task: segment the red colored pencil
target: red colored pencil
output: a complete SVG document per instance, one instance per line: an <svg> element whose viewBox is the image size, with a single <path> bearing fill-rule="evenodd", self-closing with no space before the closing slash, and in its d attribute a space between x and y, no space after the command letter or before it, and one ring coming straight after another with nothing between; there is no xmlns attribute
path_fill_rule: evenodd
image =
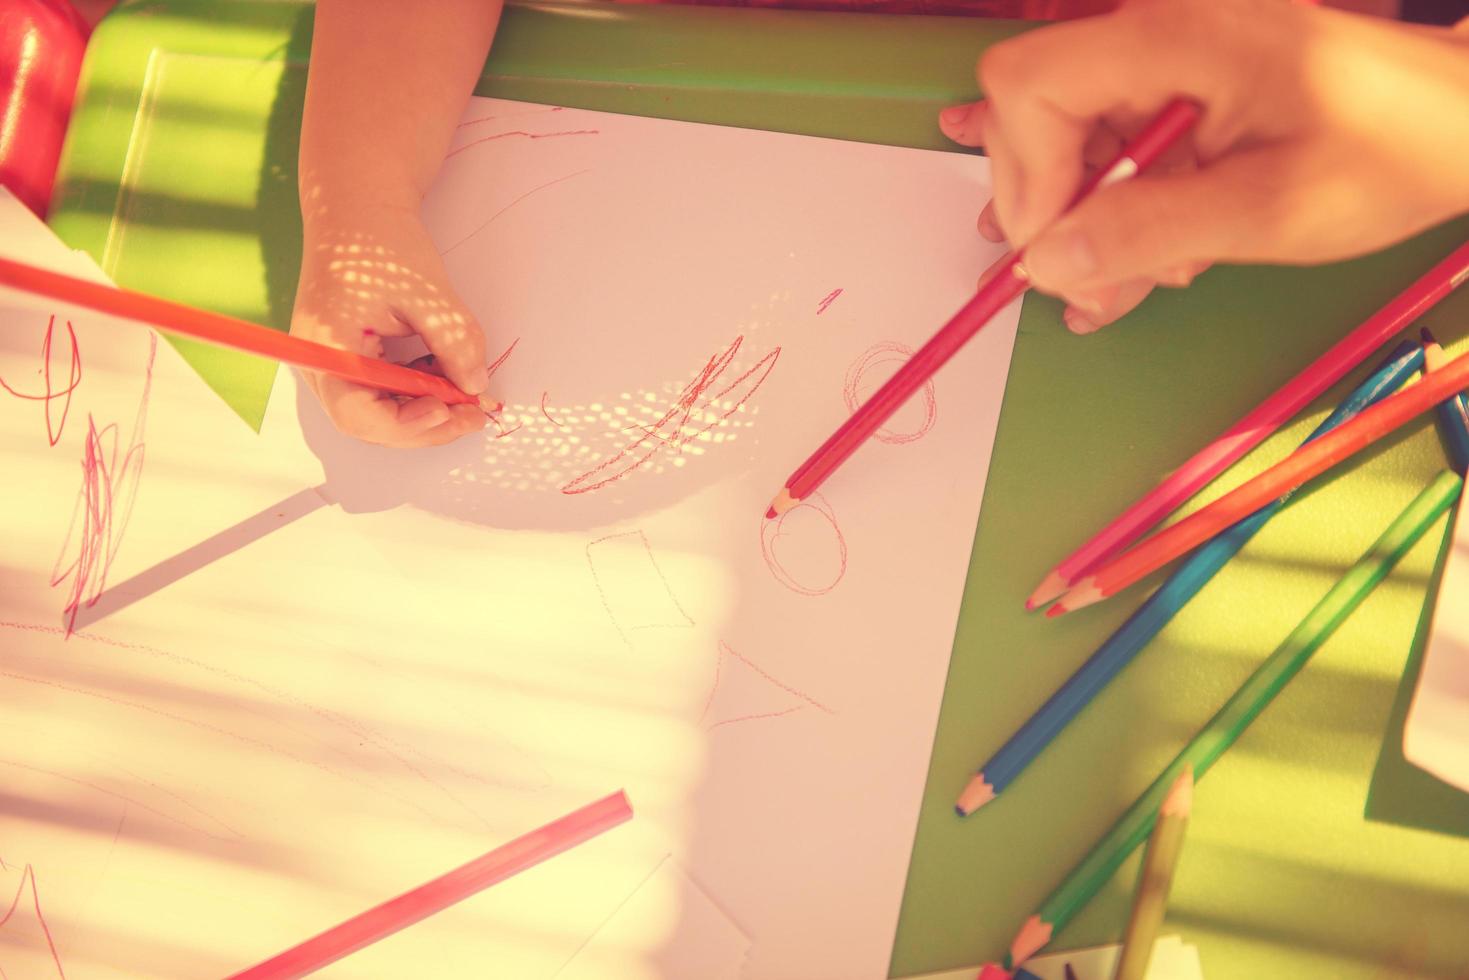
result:
<svg viewBox="0 0 1469 980"><path fill-rule="evenodd" d="M1456 249L1231 427L1172 473L1166 479L1052 569L1026 602L1026 609L1034 609L1061 596L1084 575L1117 554L1281 426L1373 352L1469 278L1469 242Z"/></svg>
<svg viewBox="0 0 1469 980"><path fill-rule="evenodd" d="M465 392L439 376L299 338L257 324L118 287L85 280L0 257L0 284L116 317L151 324L161 330L264 357L309 370L331 374L353 382L404 396L432 396L448 404L479 404L489 412L500 407Z"/></svg>
<svg viewBox="0 0 1469 980"><path fill-rule="evenodd" d="M1277 498L1289 492L1469 386L1469 354L1464 354L1424 376L1422 380L1387 398L1332 431L1301 447L1292 455L1174 525L1149 538L1077 583L1067 595L1046 613L1050 618L1089 605L1119 592Z"/></svg>
<svg viewBox="0 0 1469 980"><path fill-rule="evenodd" d="M633 814L624 792L618 792L509 842L460 867L362 913L255 966L231 975L227 980L282 980L304 976L344 957L594 837L628 820Z"/></svg>
<svg viewBox="0 0 1469 980"><path fill-rule="evenodd" d="M993 275L959 311L790 476L765 515L773 518L795 506L816 489L940 368L1001 310L1029 287L1020 254L1010 253L1001 262ZM1134 176L1152 164L1167 148L1194 125L1202 112L1198 104L1184 98L1171 101L1118 156L1083 185L1071 202L1071 207L1101 186Z"/></svg>

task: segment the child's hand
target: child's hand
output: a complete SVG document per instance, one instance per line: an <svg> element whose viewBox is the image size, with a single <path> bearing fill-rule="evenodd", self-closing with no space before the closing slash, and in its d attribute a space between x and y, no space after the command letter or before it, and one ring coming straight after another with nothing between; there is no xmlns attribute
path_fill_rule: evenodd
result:
<svg viewBox="0 0 1469 980"><path fill-rule="evenodd" d="M1397 24L1272 0L1141 0L1110 15L1043 28L994 46L981 58L978 73L986 100L945 110L939 124L950 139L985 148L994 163L995 199L980 217L981 233L1026 249L1026 265L1036 286L1067 299L1066 321L1074 332L1088 333L1128 312L1157 284L1182 285L1213 261L1312 263L1341 259L1381 248L1469 208L1469 186L1462 169L1469 147L1469 34ZM1090 166L1101 165L1171 98L1180 95L1198 99L1205 111L1190 143L1144 176L1100 190L1066 216L1059 216Z"/></svg>
<svg viewBox="0 0 1469 980"><path fill-rule="evenodd" d="M324 204L318 200L307 202L302 269L291 326L292 335L377 357L383 356L382 337L421 336L449 380L468 393L481 395L488 386L484 337L480 327L453 292L438 253L415 211L405 206ZM476 405L447 405L433 397L405 399L326 375L308 374L306 380L335 426L345 434L377 444L403 448L443 444L484 427L488 416Z"/></svg>

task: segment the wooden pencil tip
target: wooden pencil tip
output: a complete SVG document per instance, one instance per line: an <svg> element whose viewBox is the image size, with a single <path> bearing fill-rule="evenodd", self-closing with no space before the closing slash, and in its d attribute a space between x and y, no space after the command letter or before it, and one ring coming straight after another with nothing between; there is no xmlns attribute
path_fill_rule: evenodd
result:
<svg viewBox="0 0 1469 980"><path fill-rule="evenodd" d="M1096 583L1094 577L1088 577L1066 593L1064 601L1048 611L1048 615L1054 614L1059 615L1077 610L1096 603L1106 597ZM1062 611L1056 613L1057 608Z"/></svg>
<svg viewBox="0 0 1469 980"><path fill-rule="evenodd" d="M1160 809L1160 815L1167 816L1188 817L1191 811L1194 780L1193 768L1191 764L1185 767L1173 784Z"/></svg>
<svg viewBox="0 0 1469 980"><path fill-rule="evenodd" d="M1057 599L1065 594L1069 585L1066 579L1056 570L1051 570L1026 600L1025 607L1028 611L1032 611Z"/></svg>
<svg viewBox="0 0 1469 980"><path fill-rule="evenodd" d="M1057 618L1070 611L1064 601L1056 604L1047 610L1045 614L1046 618L1051 619Z"/></svg>
<svg viewBox="0 0 1469 980"><path fill-rule="evenodd" d="M798 505L800 501L792 496L788 488L783 487L771 502L766 513L766 519L772 519L783 514Z"/></svg>
<svg viewBox="0 0 1469 980"><path fill-rule="evenodd" d="M1054 926L1044 921L1036 914L1027 919L1012 943L1006 958L1006 969L1025 963L1050 941Z"/></svg>
<svg viewBox="0 0 1469 980"><path fill-rule="evenodd" d="M966 817L995 798L996 793L994 788L987 780L982 772L971 779L956 802L955 809L960 817Z"/></svg>

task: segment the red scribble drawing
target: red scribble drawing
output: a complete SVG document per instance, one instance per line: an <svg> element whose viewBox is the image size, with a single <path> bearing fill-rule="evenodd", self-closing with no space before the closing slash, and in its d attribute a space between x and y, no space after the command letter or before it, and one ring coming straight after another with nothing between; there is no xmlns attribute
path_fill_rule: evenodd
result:
<svg viewBox="0 0 1469 980"><path fill-rule="evenodd" d="M571 136L598 135L600 131L596 129L584 129L582 130L570 130L536 133L523 130L513 130L493 134L476 139L449 152L445 158L447 160L475 146L488 142L508 137L522 137L532 140Z"/></svg>
<svg viewBox="0 0 1469 980"><path fill-rule="evenodd" d="M540 406L541 413L549 422L558 427L565 428L565 424L552 417L548 411L546 403L548 394L547 392L543 392L541 397Z"/></svg>
<svg viewBox="0 0 1469 980"><path fill-rule="evenodd" d="M646 464L663 449L681 451L683 447L718 426L742 407L758 390L778 360L781 348L775 348L761 358L749 369L725 383L724 379L743 342L743 336L737 336L729 347L709 360L664 415L651 425L643 428L643 436L561 487L561 493L571 495L595 491L621 479Z"/></svg>
<svg viewBox="0 0 1469 980"><path fill-rule="evenodd" d="M773 695L771 687L780 692L795 699L799 702L776 710L773 704L768 710L746 711L742 707L727 717L709 721L704 730L711 731L722 726L753 720L781 717L809 707L814 708L828 714L836 714L832 709L803 692L779 680L721 640L718 647L715 676L699 718L701 723L707 720L723 684L726 689L733 686L730 679L734 668L745 668L770 687L764 687L764 696ZM761 692L747 690L738 695L728 695L746 704L754 697L761 697ZM731 671L726 671L724 667L726 657L731 660ZM748 679L742 686L750 687Z"/></svg>
<svg viewBox="0 0 1469 980"><path fill-rule="evenodd" d="M23 895L29 885L31 905L34 909L36 920L45 939L50 954L59 976L64 980L65 973L49 927L46 922L39 899L34 867L28 862L24 866L19 887L8 909L0 919L0 929L4 928L14 915L19 907Z"/></svg>
<svg viewBox="0 0 1469 980"><path fill-rule="evenodd" d="M507 428L501 418L496 414L492 414L488 416L499 432L493 438L497 440L505 438L520 430L524 425L524 421L519 421L512 427Z"/></svg>
<svg viewBox="0 0 1469 980"><path fill-rule="evenodd" d="M460 129L479 124L500 119L515 118L532 115L538 115L563 111L564 107L557 106L548 108L541 108L517 112L503 113L481 117L460 123L455 129Z"/></svg>
<svg viewBox="0 0 1469 980"><path fill-rule="evenodd" d="M819 316L843 293L843 288L837 288L822 299L819 303L816 313Z"/></svg>
<svg viewBox="0 0 1469 980"><path fill-rule="evenodd" d="M841 582L847 567L847 546L830 505L820 493L814 492L797 505L774 519L761 519L760 533L762 554L766 564L777 580L793 591L806 596L821 596L830 592ZM798 580L776 555L777 540L789 533L783 529L786 521L797 513L817 514L830 526L836 548L836 572L829 582L818 584L805 583Z"/></svg>
<svg viewBox="0 0 1469 980"><path fill-rule="evenodd" d="M79 385L82 377L82 362L72 321L65 321L70 349L67 387L57 392L52 373L52 347L57 316L51 314L42 340L41 353L42 366L38 371L42 376L42 391L38 394L28 394L17 390L0 377L0 388L18 399L43 402L48 441L51 446L55 446L61 438L69 411L73 394ZM53 402L61 400L60 419L53 418Z"/></svg>
<svg viewBox="0 0 1469 980"><path fill-rule="evenodd" d="M123 449L118 423L110 423L99 430L90 412L81 465L83 477L70 525L49 582L55 588L70 579L64 611L68 632L74 627L77 613L83 606L95 603L105 587L107 574L121 544L134 503L144 460L144 433L157 341L156 334L150 334L149 351L144 373L144 386L127 445ZM65 563L75 543L75 558Z"/></svg>
<svg viewBox="0 0 1469 980"><path fill-rule="evenodd" d="M585 551L594 586L608 615L624 642L631 646L628 634L635 631L658 628L691 628L696 624L679 602L657 562L647 538L640 529L605 536L588 543Z"/></svg>
<svg viewBox="0 0 1469 980"><path fill-rule="evenodd" d="M561 182L586 174L591 171L587 169L559 177L548 181L526 191L501 208L473 230L441 252L440 256L446 256L469 240L477 235L512 208L534 194Z"/></svg>
<svg viewBox="0 0 1469 980"><path fill-rule="evenodd" d="M904 363L915 353L914 349L895 342L880 342L870 348L849 367L844 382L843 397L849 412L855 412L861 405L858 393L863 376L877 365L892 364L899 366ZM928 379L921 388L925 416L917 429L908 433L896 433L882 427L873 435L877 440L889 444L901 444L910 443L922 438L933 427L937 416L935 389L933 379Z"/></svg>
<svg viewBox="0 0 1469 980"><path fill-rule="evenodd" d="M491 378L508 359L511 355L517 346L520 338L516 338L498 357L487 366L487 374Z"/></svg>

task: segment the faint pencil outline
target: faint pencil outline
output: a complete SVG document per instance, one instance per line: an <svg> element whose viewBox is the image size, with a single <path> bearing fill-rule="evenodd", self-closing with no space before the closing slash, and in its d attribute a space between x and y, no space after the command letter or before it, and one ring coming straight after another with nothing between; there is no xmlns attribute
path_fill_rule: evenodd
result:
<svg viewBox="0 0 1469 980"><path fill-rule="evenodd" d="M890 341L884 341L873 345L853 362L846 373L843 386L843 399L849 412L855 413L863 402L858 396L858 390L863 374L876 365L892 360L898 361L900 365L913 356L916 350L903 344ZM924 417L918 429L910 433L897 433L885 428L880 428L872 435L876 440L888 444L906 444L919 440L931 430L936 421L937 409L934 380L930 377L921 387L924 410Z"/></svg>
<svg viewBox="0 0 1469 980"><path fill-rule="evenodd" d="M772 519L761 518L759 530L762 556L767 566L777 581L798 594L814 597L826 595L835 589L843 579L848 566L848 551L844 537L830 505L820 493L814 491L796 506ZM808 507L823 517L833 531L838 551L838 566L836 574L830 584L818 587L801 583L788 571L775 555L775 542L785 533L782 529L785 522L790 516Z"/></svg>

